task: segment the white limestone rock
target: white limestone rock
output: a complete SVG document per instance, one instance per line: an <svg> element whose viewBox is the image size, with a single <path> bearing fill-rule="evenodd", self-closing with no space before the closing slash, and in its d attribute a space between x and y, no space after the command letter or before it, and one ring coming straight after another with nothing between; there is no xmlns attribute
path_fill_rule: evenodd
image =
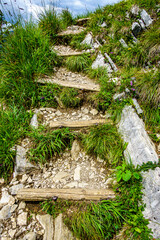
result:
<svg viewBox="0 0 160 240"><path fill-rule="evenodd" d="M103 67L107 69L108 73L114 72L113 71L109 63L105 63L105 59L103 55L102 55L100 51L96 59L93 63L92 65L92 69L97 69L99 67Z"/></svg>
<svg viewBox="0 0 160 240"><path fill-rule="evenodd" d="M10 191L11 195L16 195L18 191L19 190L23 188L25 186L22 184L16 184L18 185L13 185L13 186L9 188L9 193Z"/></svg>
<svg viewBox="0 0 160 240"><path fill-rule="evenodd" d="M119 41L122 45L124 48L128 48L128 46L123 38L122 37Z"/></svg>
<svg viewBox="0 0 160 240"><path fill-rule="evenodd" d="M10 194L9 196L8 189L6 188L2 188L2 194L0 202L0 207L4 205L9 204L9 206L12 206L14 204L15 200Z"/></svg>
<svg viewBox="0 0 160 240"><path fill-rule="evenodd" d="M112 60L107 53L104 53L105 56L109 62L109 63L115 72L119 71L118 70L118 69Z"/></svg>
<svg viewBox="0 0 160 240"><path fill-rule="evenodd" d="M23 212L19 214L17 218L17 224L20 226L26 226L27 224L27 219L28 213L27 212Z"/></svg>
<svg viewBox="0 0 160 240"><path fill-rule="evenodd" d="M37 113L35 113L32 118L30 123L31 127L37 129L38 128L38 124Z"/></svg>
<svg viewBox="0 0 160 240"><path fill-rule="evenodd" d="M0 220L5 220L11 217L11 211L10 213L11 207L12 206L7 205L3 207L0 211Z"/></svg>
<svg viewBox="0 0 160 240"><path fill-rule="evenodd" d="M142 114L143 112L143 111L135 98L133 99L132 100L138 114Z"/></svg>
<svg viewBox="0 0 160 240"><path fill-rule="evenodd" d="M145 132L145 127L143 121L139 118L134 109L130 106L126 106L123 110L122 113L121 120L119 124L119 131L121 134L124 141L128 143L126 150L124 152L125 157L128 162L132 161L132 162L135 166L140 165L141 165L150 161L154 163L158 163L158 158L157 153L156 153L154 144L151 141L146 131Z"/></svg>
<svg viewBox="0 0 160 240"><path fill-rule="evenodd" d="M36 233L34 232L30 232L26 234L23 238L23 240L36 240Z"/></svg>
<svg viewBox="0 0 160 240"><path fill-rule="evenodd" d="M118 93L114 94L113 98L116 102L116 100L121 100L125 98L125 92L121 92L123 93Z"/></svg>
<svg viewBox="0 0 160 240"><path fill-rule="evenodd" d="M74 173L74 181L80 181L80 177L81 167L79 166L77 166Z"/></svg>
<svg viewBox="0 0 160 240"><path fill-rule="evenodd" d="M135 17L139 14L140 10L139 6L135 5L131 8L131 10L130 11L133 16Z"/></svg>
<svg viewBox="0 0 160 240"><path fill-rule="evenodd" d="M29 162L26 157L26 151L27 153L26 149L18 145L17 147L16 160L14 175L14 177L18 175L18 174L22 174L26 172L29 172L31 169L36 168L36 167Z"/></svg>
<svg viewBox="0 0 160 240"><path fill-rule="evenodd" d="M144 172L142 173L143 179L142 183L144 188L143 191L143 201L145 205L146 203L145 211L144 209L143 214L145 218L150 220L148 227L152 229L153 233L153 237L157 239L158 238L160 238L160 194L160 169L158 166L156 169L152 170L151 169L147 172Z"/></svg>
<svg viewBox="0 0 160 240"><path fill-rule="evenodd" d="M81 45L86 44L87 45L91 45L92 46L94 42L93 39L93 37L91 33L88 33L85 38L81 43Z"/></svg>
<svg viewBox="0 0 160 240"><path fill-rule="evenodd" d="M43 240L55 240L54 237L54 230L53 221L53 217L48 214L44 215L37 215L36 217L37 219L40 223L44 229L45 231L45 233L43 237Z"/></svg>
<svg viewBox="0 0 160 240"><path fill-rule="evenodd" d="M71 152L72 159L76 160L77 159L81 149L78 141L76 140L75 139L72 145Z"/></svg>
<svg viewBox="0 0 160 240"><path fill-rule="evenodd" d="M138 19L138 21L140 25L143 30L146 28L144 22L140 19Z"/></svg>
<svg viewBox="0 0 160 240"><path fill-rule="evenodd" d="M152 24L153 21L148 13L143 9L141 12L140 17L141 15L141 18L145 24L146 26L147 27Z"/></svg>

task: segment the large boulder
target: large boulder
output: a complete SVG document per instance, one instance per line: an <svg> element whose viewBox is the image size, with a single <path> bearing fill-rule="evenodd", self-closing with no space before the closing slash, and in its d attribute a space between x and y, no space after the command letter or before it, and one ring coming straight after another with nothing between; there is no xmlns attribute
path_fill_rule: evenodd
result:
<svg viewBox="0 0 160 240"><path fill-rule="evenodd" d="M145 126L142 120L138 116L135 111L131 106L127 106L123 109L122 113L121 120L119 124L119 131L121 134L124 141L124 142L128 143L128 144L124 152L125 158L128 162L132 161L132 162L135 166L140 165L141 165L150 161L154 163L158 163L158 156L155 150L155 146L154 145L151 141L145 129Z"/></svg>

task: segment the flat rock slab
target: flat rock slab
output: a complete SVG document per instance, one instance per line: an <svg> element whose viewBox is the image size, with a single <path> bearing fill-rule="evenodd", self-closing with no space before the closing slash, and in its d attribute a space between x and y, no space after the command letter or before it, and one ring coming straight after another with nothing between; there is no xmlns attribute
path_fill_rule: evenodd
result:
<svg viewBox="0 0 160 240"><path fill-rule="evenodd" d="M88 127L101 124L105 124L106 122L106 120L104 119L98 119L96 120L76 121L56 121L50 122L50 123L49 127L52 128L58 128L63 127L74 128L78 129L76 128L81 128Z"/></svg>
<svg viewBox="0 0 160 240"><path fill-rule="evenodd" d="M125 157L128 162L132 161L132 162L135 166L140 165L141 165L150 161L158 163L158 156L155 150L154 144L151 141L145 129L145 126L143 122L138 116L135 111L131 106L127 106L123 109L122 113L121 120L119 124L119 132L121 133L123 140L127 143L128 143L126 150L124 152Z"/></svg>
<svg viewBox="0 0 160 240"><path fill-rule="evenodd" d="M51 48L55 51L56 51L58 56L66 57L69 56L78 56L83 54L83 52L77 51L68 46L60 45L56 45Z"/></svg>
<svg viewBox="0 0 160 240"><path fill-rule="evenodd" d="M96 83L83 74L75 73L72 72L67 70L66 68L60 68L55 70L55 74L54 75L50 77L46 77L42 79L38 79L38 82L43 83L48 83L57 84L61 86L74 88L87 90L92 91L100 91L100 87L98 83Z"/></svg>
<svg viewBox="0 0 160 240"><path fill-rule="evenodd" d="M43 237L43 240L54 240L54 232L53 217L51 215L47 214L45 215L37 215L36 219L37 217L37 219L40 223L44 229L45 231L45 233Z"/></svg>
<svg viewBox="0 0 160 240"><path fill-rule="evenodd" d="M148 227L152 229L154 238L159 239L160 237L160 169L158 166L155 170L151 170L151 168L148 172L144 172L142 173L143 179L143 188L144 186L143 193L143 201L146 206L144 211L143 214L146 219L149 219L149 223Z"/></svg>
<svg viewBox="0 0 160 240"><path fill-rule="evenodd" d="M69 28L68 26L66 30L62 32L57 34L57 36L62 37L62 36L71 35L78 34L84 31L86 29L84 27L78 26L69 26Z"/></svg>
<svg viewBox="0 0 160 240"><path fill-rule="evenodd" d="M76 20L76 25L81 26L86 25L88 22L89 21L92 19L88 17L89 18L84 18Z"/></svg>
<svg viewBox="0 0 160 240"><path fill-rule="evenodd" d="M79 188L75 189L49 189L45 188L47 189L22 189L18 191L17 198L18 200L31 201L41 201L49 199L51 199L56 196L62 199L79 200L84 200L82 199L89 200L99 200L111 198L111 199L115 197L115 193L110 189L83 189Z"/></svg>

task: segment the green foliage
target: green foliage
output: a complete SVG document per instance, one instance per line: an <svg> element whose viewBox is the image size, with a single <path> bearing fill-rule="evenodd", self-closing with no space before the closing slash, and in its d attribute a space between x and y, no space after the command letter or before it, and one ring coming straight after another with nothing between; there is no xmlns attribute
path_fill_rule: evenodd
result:
<svg viewBox="0 0 160 240"><path fill-rule="evenodd" d="M36 76L46 73L52 70L54 65L57 63L56 58L56 54L50 50L48 37L44 36L42 32L33 22L25 23L25 26L19 25L14 29L14 32L7 37L7 41L4 44L2 50L2 55L0 65L1 70L6 82L6 78L16 78L16 80L22 78L28 79L32 79ZM23 80L18 80L21 81Z"/></svg>
<svg viewBox="0 0 160 240"><path fill-rule="evenodd" d="M148 9L154 8L156 4L157 5L159 2L159 0L134 0L134 3L139 5L141 7Z"/></svg>
<svg viewBox="0 0 160 240"><path fill-rule="evenodd" d="M121 208L120 208L116 202L108 200L104 200L99 203L96 204L92 203L87 209L87 211L80 212L76 214L73 218L72 222L72 226L71 226L74 233L77 237L83 240L93 240L112 239L116 231L118 231L121 227L123 221L122 212Z"/></svg>
<svg viewBox="0 0 160 240"><path fill-rule="evenodd" d="M93 79L100 80L98 79L104 78L108 79L108 74L107 69L102 67L98 67L97 69L88 68L90 69L87 71L88 76Z"/></svg>
<svg viewBox="0 0 160 240"><path fill-rule="evenodd" d="M19 139L24 136L28 126L31 117L29 113L25 112L24 108L19 109L18 110L16 106L12 106L14 107L11 107L6 110L0 109L0 160L0 177L4 177L7 178L12 173L14 165L15 157L15 152L16 151L11 148L17 143L18 139Z"/></svg>
<svg viewBox="0 0 160 240"><path fill-rule="evenodd" d="M64 129L60 129L50 132L41 133L39 130L34 130L36 131L31 132L30 136L33 142L33 148L28 152L29 158L32 161L39 162L42 164L46 162L49 159L56 154L58 154L63 151L66 147L71 147L71 144L74 138L74 134L69 131L69 129L65 128Z"/></svg>
<svg viewBox="0 0 160 240"><path fill-rule="evenodd" d="M116 176L117 182L120 182L122 180L126 182L130 180L131 180L132 177L137 179L141 179L141 175L138 173L137 172L134 168L128 169L128 167L126 163L124 162L122 165L117 167L116 170L117 168Z"/></svg>
<svg viewBox="0 0 160 240"><path fill-rule="evenodd" d="M39 26L45 34L49 36L50 40L54 40L56 36L56 35L61 29L60 24L60 20L57 15L56 10L55 12L54 8L48 8L50 9L46 9L42 12L41 13L38 20Z"/></svg>
<svg viewBox="0 0 160 240"><path fill-rule="evenodd" d="M73 56L69 57L66 61L66 65L69 70L74 72L77 71L77 72L84 71L91 65L91 61L89 57L88 56L84 54L85 55L79 56Z"/></svg>
<svg viewBox="0 0 160 240"><path fill-rule="evenodd" d="M64 28L65 28L73 24L74 23L72 15L69 11L68 9L63 9L61 15L60 16L62 23L61 23L63 27Z"/></svg>
<svg viewBox="0 0 160 240"><path fill-rule="evenodd" d="M148 105L143 104L144 117L145 123L146 125L149 129L150 130L154 133L160 133L160 107L157 108L151 107Z"/></svg>
<svg viewBox="0 0 160 240"><path fill-rule="evenodd" d="M78 95L78 91L72 88L64 88L61 93L60 95L60 99L65 107L78 107L80 105L81 101L81 99L76 95Z"/></svg>
<svg viewBox="0 0 160 240"><path fill-rule="evenodd" d="M76 35L74 35L69 43L70 46L76 49L77 49L81 50L86 49L86 46L85 46L80 43L84 40L86 33L86 31L81 32L80 34Z"/></svg>
<svg viewBox="0 0 160 240"><path fill-rule="evenodd" d="M160 68L157 71L153 70L149 72L139 76L137 81L136 84L141 100L145 102L147 104L154 108L157 108L160 103Z"/></svg>
<svg viewBox="0 0 160 240"><path fill-rule="evenodd" d="M106 160L108 164L110 164L114 166L121 162L123 157L123 152L124 148L123 143L118 132L117 133L117 129L114 125L108 124L104 124L106 125L101 125L91 128L90 132L87 134L83 136L83 140L82 141L84 145L84 147L87 152L87 153L94 154L99 157Z"/></svg>

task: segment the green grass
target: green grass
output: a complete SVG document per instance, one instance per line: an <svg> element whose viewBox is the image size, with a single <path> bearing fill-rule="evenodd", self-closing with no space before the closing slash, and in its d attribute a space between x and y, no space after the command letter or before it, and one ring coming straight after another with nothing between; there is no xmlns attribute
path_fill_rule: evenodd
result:
<svg viewBox="0 0 160 240"><path fill-rule="evenodd" d="M24 108L19 109L15 106L11 107L6 110L0 109L0 177L4 177L5 178L9 177L13 170L14 165L15 161L15 151L11 149L17 142L21 138L26 134L31 117L30 113L25 112Z"/></svg>
<svg viewBox="0 0 160 240"><path fill-rule="evenodd" d="M87 153L92 154L94 154L105 160L106 160L107 164L109 164L113 166L115 166L121 162L123 157L123 151L124 149L123 142L121 139L116 127L114 125L110 124L106 124L104 125L96 126L92 128L91 128L90 132L82 137L82 142Z"/></svg>
<svg viewBox="0 0 160 240"><path fill-rule="evenodd" d="M61 15L60 14L61 24L63 28L68 28L66 27L70 26L74 24L74 20L72 16L72 15L68 9L63 9Z"/></svg>
<svg viewBox="0 0 160 240"><path fill-rule="evenodd" d="M56 154L58 154L63 151L64 151L65 148L70 147L71 147L72 142L74 139L74 133L71 133L69 129L65 128L63 129L59 129L54 131L46 132L41 132L40 130L36 130L32 132L31 131L30 137L33 142L33 146L28 153L29 159L32 161L38 162L42 164L44 163Z"/></svg>
<svg viewBox="0 0 160 240"><path fill-rule="evenodd" d="M66 62L66 66L70 71L77 72L86 71L84 70L88 69L91 64L91 60L90 59L87 55L84 54L80 56L72 56L68 58L67 58Z"/></svg>
<svg viewBox="0 0 160 240"><path fill-rule="evenodd" d="M80 106L81 102L81 100L78 96L78 91L72 88L64 88L61 93L60 95L60 99L65 107L67 108L72 107L74 108Z"/></svg>

